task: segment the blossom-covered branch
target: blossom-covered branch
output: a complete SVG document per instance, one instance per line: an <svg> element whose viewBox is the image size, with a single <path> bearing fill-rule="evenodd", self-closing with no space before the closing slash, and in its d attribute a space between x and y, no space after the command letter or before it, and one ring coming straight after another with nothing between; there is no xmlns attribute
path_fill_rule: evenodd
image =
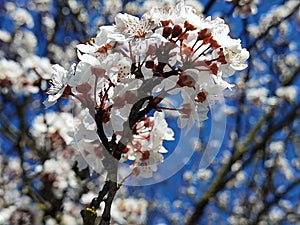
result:
<svg viewBox="0 0 300 225"><path fill-rule="evenodd" d="M240 40L232 39L229 35L229 28L222 19L204 18L196 14L193 8L180 3L175 8L155 8L146 13L140 18L127 14L117 14L114 26L102 26L97 36L86 43L77 45L79 63L66 70L58 65L54 66L55 72L48 92L49 96L45 104L48 107L56 103L59 98L70 95L77 99L83 108L79 114L81 121L76 130L77 143L83 143L82 154L92 168L99 172L107 171L107 181L97 199L97 204L91 204L89 211L97 209L101 201L106 202L103 218L106 222L110 220L109 213L113 197L117 190L117 161L130 161L133 176L146 178L151 177L153 173L157 171L157 165L163 162L163 154L169 151L163 146L164 140L173 140L173 131L169 128L165 118L165 111L178 110L178 126L182 128L186 126L190 129L195 122L200 122L205 119L209 104L222 97L222 90L233 87L221 78L232 75L236 70L244 70L247 66L245 62L249 55L246 49L242 49ZM184 100L177 109L164 107L165 100L179 95ZM83 217L89 212L85 210ZM103 198L107 193L107 199Z"/></svg>

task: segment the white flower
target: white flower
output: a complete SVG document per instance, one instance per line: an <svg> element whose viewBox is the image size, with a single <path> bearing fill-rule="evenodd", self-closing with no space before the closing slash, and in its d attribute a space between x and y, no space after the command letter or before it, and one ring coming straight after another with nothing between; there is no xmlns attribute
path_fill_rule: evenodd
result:
<svg viewBox="0 0 300 225"><path fill-rule="evenodd" d="M70 71L65 70L64 68L57 64L53 66L53 73L51 81L50 80L51 86L47 92L49 95L47 100L43 102L46 107L49 107L55 104L57 101L63 94L68 85L68 82L73 73L73 68L72 66Z"/></svg>
<svg viewBox="0 0 300 225"><path fill-rule="evenodd" d="M224 38L228 37L228 35L230 31L229 27L222 18L217 17L214 19L213 20L210 16L204 19L204 25L205 23L204 28L206 28L210 29L213 36L219 43L222 43L221 39Z"/></svg>
<svg viewBox="0 0 300 225"><path fill-rule="evenodd" d="M259 88L249 88L246 93L246 96L249 101L256 103L265 103L267 101L268 89L264 88L265 87L261 87Z"/></svg>
<svg viewBox="0 0 300 225"><path fill-rule="evenodd" d="M89 204L93 199L96 195L97 194L91 191L87 192L89 193L85 193L81 195L80 202L83 204Z"/></svg>
<svg viewBox="0 0 300 225"><path fill-rule="evenodd" d="M163 162L163 158L162 154L155 152L151 152L151 153L147 159L143 161L143 163L142 165L134 166L133 169L134 175L137 177L147 178L151 178L153 175L153 173L157 171L158 167L159 164Z"/></svg>
<svg viewBox="0 0 300 225"><path fill-rule="evenodd" d="M285 148L285 143L282 141L273 141L272 143L271 141L269 148L270 148L270 152L272 153L279 154L284 152Z"/></svg>
<svg viewBox="0 0 300 225"><path fill-rule="evenodd" d="M139 18L126 13L124 14L119 13L115 18L115 26L119 32L125 35L125 37L131 37L129 38L140 37L145 37L148 32L150 32L150 29L152 25L149 21L142 18L143 19L139 19Z"/></svg>
<svg viewBox="0 0 300 225"><path fill-rule="evenodd" d="M276 205L274 208L273 206L268 214L269 220L274 223L281 223L278 221L281 221L286 215L286 214L280 207L276 207Z"/></svg>
<svg viewBox="0 0 300 225"><path fill-rule="evenodd" d="M46 79L46 80L51 78L52 72L53 70L49 59L47 58L42 58L35 55L33 55L25 58L22 62L23 67L26 69L33 69L38 72L38 75L42 77L40 78Z"/></svg>
<svg viewBox="0 0 300 225"><path fill-rule="evenodd" d="M104 167L102 162L103 158L104 160L103 151L106 151L102 143L98 140L91 142L87 141L83 139L76 142L76 146L79 151L80 151L81 155L89 166L90 172L95 171L100 174L103 174L104 170ZM85 164L84 166L82 162L81 167L81 168L85 168ZM79 161L80 163L80 157L79 159L78 157Z"/></svg>
<svg viewBox="0 0 300 225"><path fill-rule="evenodd" d="M8 42L11 41L11 37L10 33L4 30L0 30L0 40L4 42Z"/></svg>
<svg viewBox="0 0 300 225"><path fill-rule="evenodd" d="M163 142L164 140L168 140L170 141L174 140L174 133L172 129L168 127L168 125L165 119L165 116L163 112L155 112L154 115L154 122L153 120L154 125L151 131L149 142L146 147L152 151L156 151L162 153L166 153L167 151L163 146Z"/></svg>
<svg viewBox="0 0 300 225"><path fill-rule="evenodd" d="M51 10L51 0L34 0L35 5L37 10L41 12L47 12Z"/></svg>
<svg viewBox="0 0 300 225"><path fill-rule="evenodd" d="M80 111L80 116L79 114L76 118L75 124L75 137L77 142L83 140L86 142L94 142L92 141L98 140L97 129L96 123L94 119L90 114L88 109L87 108Z"/></svg>
<svg viewBox="0 0 300 225"><path fill-rule="evenodd" d="M284 176L288 181L291 181L295 179L295 171L293 167L291 165L288 159L282 155L280 155L276 161L277 166Z"/></svg>
<svg viewBox="0 0 300 225"><path fill-rule="evenodd" d="M53 75L51 81L51 86L48 91L48 94L52 95L56 95L56 94L60 93L60 96L61 95L65 88L68 81L67 73L69 73L65 69L57 64L53 66L53 71L54 69Z"/></svg>
<svg viewBox="0 0 300 225"><path fill-rule="evenodd" d="M114 202L113 201L111 213L112 211L112 218L116 221L121 224L144 224L147 217L147 208L148 204L147 201L141 198L137 199L137 198L128 197L130 198L117 198Z"/></svg>
<svg viewBox="0 0 300 225"><path fill-rule="evenodd" d="M276 95L281 98L284 98L291 102L295 102L297 98L298 92L298 88L295 86L288 86L284 87L279 87L276 91Z"/></svg>
<svg viewBox="0 0 300 225"><path fill-rule="evenodd" d="M94 53L92 49L91 48L90 50L88 45L80 45L77 47L82 50L84 53L85 54L81 54L81 53L79 50L77 53L78 58L82 61L79 63L86 63L86 64L95 66L100 65L100 63L98 59L92 54L87 54L90 53ZM83 48L83 46L87 47L85 48ZM86 51L88 53L85 53Z"/></svg>
<svg viewBox="0 0 300 225"><path fill-rule="evenodd" d="M71 164L62 158L62 159L56 158L58 159L52 158L45 161L43 166L44 168L42 175L46 175L45 176L47 180L48 174L51 174L53 178L53 184L52 189L55 195L60 199L63 195L65 190L69 187L75 188L77 186L77 182L75 176L75 172L71 169Z"/></svg>
<svg viewBox="0 0 300 225"><path fill-rule="evenodd" d="M153 172L157 171L157 165L163 162L163 155L160 153L167 153L167 151L162 144L165 139L170 141L174 140L174 134L173 129L169 128L164 116L164 112L155 112L153 117L148 118L137 123L135 128L137 134L133 136L133 140L127 146L127 152L123 154L123 161L128 159L134 161L132 167L134 175L141 177L148 178L153 176Z"/></svg>
<svg viewBox="0 0 300 225"><path fill-rule="evenodd" d="M184 87L181 91L181 95L183 99L183 103L181 105L180 109L178 110L179 114L177 123L180 128L185 128L183 127L187 126L187 130L190 130L193 125L194 125L196 121L199 121L199 117L196 109L197 107L194 100L195 98L195 94L191 88ZM206 113L204 118L207 119L206 115Z"/></svg>
<svg viewBox="0 0 300 225"><path fill-rule="evenodd" d="M225 0L228 2L234 2L235 5L234 16L242 16L240 17L245 18L250 14L256 14L257 12L257 6L256 6L259 2L259 0L246 0L235 2L237 1L229 0Z"/></svg>
<svg viewBox="0 0 300 225"><path fill-rule="evenodd" d="M209 180L212 176L212 171L208 169L200 169L197 173L197 177L201 180Z"/></svg>
<svg viewBox="0 0 300 225"><path fill-rule="evenodd" d="M85 53L94 53L98 50L99 46L87 44L78 44L76 47L80 52Z"/></svg>
<svg viewBox="0 0 300 225"><path fill-rule="evenodd" d="M78 222L76 218L75 219L73 215L71 215L63 214L61 218L61 224L76 225L78 224Z"/></svg>
<svg viewBox="0 0 300 225"><path fill-rule="evenodd" d="M63 112L62 113L52 112L46 113L48 114L38 116L34 119L32 129L31 127L30 132L38 141L44 135L50 135L56 133L57 131L67 144L70 144L74 142L74 137L72 134L72 132L74 128L74 122L72 114ZM41 141L41 145L45 144L44 143L42 139ZM64 124L64 126L61 125ZM45 133L48 132L47 134Z"/></svg>
<svg viewBox="0 0 300 225"><path fill-rule="evenodd" d="M78 167L80 170L86 167L86 162L90 167L91 171L95 171L99 173L99 174L103 173L104 167L102 161L104 158L103 151L106 151L105 148L101 142L97 133L97 128L96 123L94 119L89 112L89 108L86 108L82 110L81 109L80 113L73 122L75 125L74 131L74 135L76 143L76 147L81 154L82 155L77 157Z"/></svg>
<svg viewBox="0 0 300 225"><path fill-rule="evenodd" d="M0 62L0 71L1 71L0 75L0 79L7 79L12 81L13 82L19 79L22 75L24 73L22 67L16 62L11 60L1 59Z"/></svg>
<svg viewBox="0 0 300 225"><path fill-rule="evenodd" d="M248 65L244 62L249 58L249 53L246 49L241 47L240 39L233 39L229 37L225 40L224 47L224 53L225 59L228 64L224 64L220 66L224 76L228 76L232 75L237 69L238 71L246 69Z"/></svg>
<svg viewBox="0 0 300 225"><path fill-rule="evenodd" d="M95 45L98 46L102 46L106 44L111 42L111 36L120 34L116 31L116 27L112 26L101 26L95 40Z"/></svg>
<svg viewBox="0 0 300 225"><path fill-rule="evenodd" d="M15 46L13 47L18 48L18 53L24 58L28 56L28 53L34 54L37 43L38 43L37 38L34 33L28 30L17 30L13 40Z"/></svg>
<svg viewBox="0 0 300 225"><path fill-rule="evenodd" d="M22 8L17 8L12 14L13 19L15 20L17 25L20 26L24 25L25 23L29 28L33 28L34 24L34 21L32 17L27 10L26 10Z"/></svg>

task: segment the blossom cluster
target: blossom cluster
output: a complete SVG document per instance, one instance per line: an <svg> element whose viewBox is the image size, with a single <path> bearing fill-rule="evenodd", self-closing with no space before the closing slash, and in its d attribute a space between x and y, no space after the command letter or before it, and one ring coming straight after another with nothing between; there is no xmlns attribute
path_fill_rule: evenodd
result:
<svg viewBox="0 0 300 225"><path fill-rule="evenodd" d="M276 26L280 26L278 27L282 30L286 30L289 28L286 28L287 24L279 22L281 21L286 17L292 13L295 9L299 8L299 5L297 1L285 1L283 5L280 5L271 9L269 13L261 17L258 25L249 25L248 30L251 35L256 38L268 31L271 27ZM297 21L299 21L299 17L298 15Z"/></svg>
<svg viewBox="0 0 300 225"><path fill-rule="evenodd" d="M259 2L259 0L227 0L225 1L230 2L234 4L235 6L234 15L237 15L243 17L241 18L245 18L248 16L252 14L252 15L257 13L257 6Z"/></svg>
<svg viewBox="0 0 300 225"><path fill-rule="evenodd" d="M163 140L173 140L172 130L168 126L164 118L165 111L177 111L178 127L191 127L196 122L200 122L206 119L209 105L221 97L223 90L234 86L221 79L233 74L237 70L244 70L247 66L245 62L249 56L248 51L241 47L240 39L234 39L229 36L229 28L221 18L214 19L199 16L193 8L181 3L172 8L155 8L146 13L140 18L127 14L117 14L114 25L101 27L97 36L86 43L77 45L77 54L80 61L67 70L57 64L53 66L54 72L48 92L49 96L45 103L48 107L56 103L58 99L64 96L72 96L79 101L85 112L83 117L77 115L84 120L76 129L77 141L92 142L97 140L101 142L95 154L95 146L91 149L85 147L85 152L96 155L101 159L105 158L101 152L109 146L105 142L123 143L122 159L133 160L133 168L143 165L149 166L149 160L151 164L163 161L162 153L167 152L163 146ZM181 99L176 108L168 105L169 98ZM157 110L153 118L151 115L152 110ZM155 165L151 170L156 170Z"/></svg>
<svg viewBox="0 0 300 225"><path fill-rule="evenodd" d="M0 77L0 84L1 90L0 90L3 94L7 94L13 92L19 94L23 94L28 95L38 93L40 90L40 88L46 88L45 79L49 79L51 76L51 72L52 70L50 62L47 58L43 58L33 55L21 60L21 64L12 60L0 59L0 68L1 72Z"/></svg>

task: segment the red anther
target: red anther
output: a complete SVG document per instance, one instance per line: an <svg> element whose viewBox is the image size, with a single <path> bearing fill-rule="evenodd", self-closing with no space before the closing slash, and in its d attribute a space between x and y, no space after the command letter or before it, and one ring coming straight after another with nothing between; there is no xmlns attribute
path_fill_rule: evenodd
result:
<svg viewBox="0 0 300 225"><path fill-rule="evenodd" d="M151 123L150 118L147 117L144 122L144 126L146 127L150 127L150 121Z"/></svg>
<svg viewBox="0 0 300 225"><path fill-rule="evenodd" d="M67 86L66 88L65 88L63 93L61 97L64 98L68 98L69 95L72 94L72 90L71 89L72 87L68 85Z"/></svg>
<svg viewBox="0 0 300 225"><path fill-rule="evenodd" d="M204 29L198 32L198 38L199 40L203 40L208 38L211 37L212 34L211 31L207 28Z"/></svg>
<svg viewBox="0 0 300 225"><path fill-rule="evenodd" d="M209 67L213 74L217 75L218 70L218 66L214 63L209 66Z"/></svg>
<svg viewBox="0 0 300 225"><path fill-rule="evenodd" d="M212 36L209 37L205 39L204 39L202 44L205 45L206 44L210 44L212 39Z"/></svg>
<svg viewBox="0 0 300 225"><path fill-rule="evenodd" d="M187 21L184 22L184 28L185 26L186 30L192 31L198 29L193 25L191 24Z"/></svg>
<svg viewBox="0 0 300 225"><path fill-rule="evenodd" d="M106 45L103 45L99 48L98 48L97 52L100 53L105 54L103 53L107 53L108 50L112 49L113 46L109 44L104 44Z"/></svg>
<svg viewBox="0 0 300 225"><path fill-rule="evenodd" d="M100 47L97 51L98 53L102 53L103 54L107 52L107 48L106 50L105 46Z"/></svg>
<svg viewBox="0 0 300 225"><path fill-rule="evenodd" d="M182 87L185 86L189 87L193 87L193 88L195 87L195 83L196 83L194 79L192 77L182 73L179 76L179 80L177 82L178 85Z"/></svg>
<svg viewBox="0 0 300 225"><path fill-rule="evenodd" d="M145 66L146 68L151 69L154 67L154 62L152 61L146 61Z"/></svg>
<svg viewBox="0 0 300 225"><path fill-rule="evenodd" d="M175 38L182 34L182 29L180 25L175 25L173 28L172 34L172 38Z"/></svg>
<svg viewBox="0 0 300 225"><path fill-rule="evenodd" d="M170 27L164 27L163 32L163 37L168 38L172 33L173 29Z"/></svg>
<svg viewBox="0 0 300 225"><path fill-rule="evenodd" d="M222 45L218 45L220 44L215 40L212 38L210 40L211 47L214 49L220 48L221 46Z"/></svg>
<svg viewBox="0 0 300 225"><path fill-rule="evenodd" d="M210 60L206 60L205 58L204 63L209 66L210 66L212 62Z"/></svg>
<svg viewBox="0 0 300 225"><path fill-rule="evenodd" d="M219 56L219 57L217 61L221 63L222 64L226 64L227 62L224 55L223 55Z"/></svg>
<svg viewBox="0 0 300 225"><path fill-rule="evenodd" d="M123 153L127 153L130 149L127 147L125 147L122 152Z"/></svg>
<svg viewBox="0 0 300 225"><path fill-rule="evenodd" d="M185 34L181 35L179 39L180 39L180 41L186 40L188 38L189 34L187 33L183 33Z"/></svg>
<svg viewBox="0 0 300 225"><path fill-rule="evenodd" d="M205 91L200 91L197 95L197 99L194 100L197 102L198 102L202 103L206 100L207 96L208 93Z"/></svg>
<svg viewBox="0 0 300 225"><path fill-rule="evenodd" d="M160 21L163 27L164 27L168 26L171 22L171 20L166 20L164 21Z"/></svg>
<svg viewBox="0 0 300 225"><path fill-rule="evenodd" d="M183 51L183 53L185 54L189 54L194 51L193 50L190 46L189 46L183 43L182 42L182 46L181 44Z"/></svg>
<svg viewBox="0 0 300 225"><path fill-rule="evenodd" d="M141 152L142 154L141 160L144 161L148 159L149 159L150 155L150 152L148 151L143 151Z"/></svg>

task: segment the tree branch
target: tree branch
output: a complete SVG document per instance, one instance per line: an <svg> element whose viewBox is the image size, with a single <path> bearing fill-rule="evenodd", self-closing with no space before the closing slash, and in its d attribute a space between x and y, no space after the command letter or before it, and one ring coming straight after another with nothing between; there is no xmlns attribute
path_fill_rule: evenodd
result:
<svg viewBox="0 0 300 225"><path fill-rule="evenodd" d="M210 0L207 5L206 4L204 11L203 9L203 13L205 16L214 4L216 0Z"/></svg>
<svg viewBox="0 0 300 225"><path fill-rule="evenodd" d="M271 118L274 114L274 110L262 116L247 136L244 141L237 145L231 160L222 167L220 169L217 173L216 177L203 195L201 199L197 202L196 207L192 215L187 222L186 225L192 225L196 224L201 217L207 204L208 204L211 198L215 197L218 192L232 179L236 176L237 172L235 172L231 175L229 179L226 179L227 175L230 173L231 167L236 161L242 159L246 152L251 152L253 157L257 151L271 138L273 134L292 123L300 114L300 107L298 104L280 123L276 124L269 128L260 140L252 147L248 145L254 140L258 132L269 118ZM252 160L247 160L242 163L242 167L246 166L245 162L247 163Z"/></svg>
<svg viewBox="0 0 300 225"><path fill-rule="evenodd" d="M259 40L263 39L269 32L273 27L277 27L284 21L290 17L299 10L300 6L300 2L288 15L284 17L280 20L277 21L273 23L268 27L267 27L265 31L258 36L251 45L247 47L250 51L253 47L255 47Z"/></svg>
<svg viewBox="0 0 300 225"><path fill-rule="evenodd" d="M96 109L95 119L97 127L97 132L99 137L105 148L103 152L105 158L103 160L103 164L107 172L107 176L106 181L101 191L99 192L98 197L94 198L91 203L88 207L81 211L81 215L83 219L84 225L94 225L97 215L96 210L100 207L100 203L104 201L105 203L105 207L103 212L101 221L99 225L109 225L111 218L110 212L112 203L115 196L122 183L119 185L117 181L118 164L121 157L122 152L126 146L129 140L132 135L132 129L136 123L144 117L148 113L157 106L157 104L163 99L159 97L155 97L149 96L141 99L134 104L131 110L130 115L128 119L123 125L127 127L124 128L125 133L119 142L120 143L116 143L115 136L109 141L104 131L103 124L103 119L105 112L102 108ZM148 102L145 108L143 108L146 101Z"/></svg>
<svg viewBox="0 0 300 225"><path fill-rule="evenodd" d="M292 183L288 185L284 191L279 193L280 192L275 193L275 195L273 199L266 203L262 209L257 215L255 219L254 219L252 223L249 223L249 225L254 225L259 224L259 222L262 216L266 215L266 214L272 206L276 204L290 191L297 185L300 184L300 177L296 179L292 182Z"/></svg>

